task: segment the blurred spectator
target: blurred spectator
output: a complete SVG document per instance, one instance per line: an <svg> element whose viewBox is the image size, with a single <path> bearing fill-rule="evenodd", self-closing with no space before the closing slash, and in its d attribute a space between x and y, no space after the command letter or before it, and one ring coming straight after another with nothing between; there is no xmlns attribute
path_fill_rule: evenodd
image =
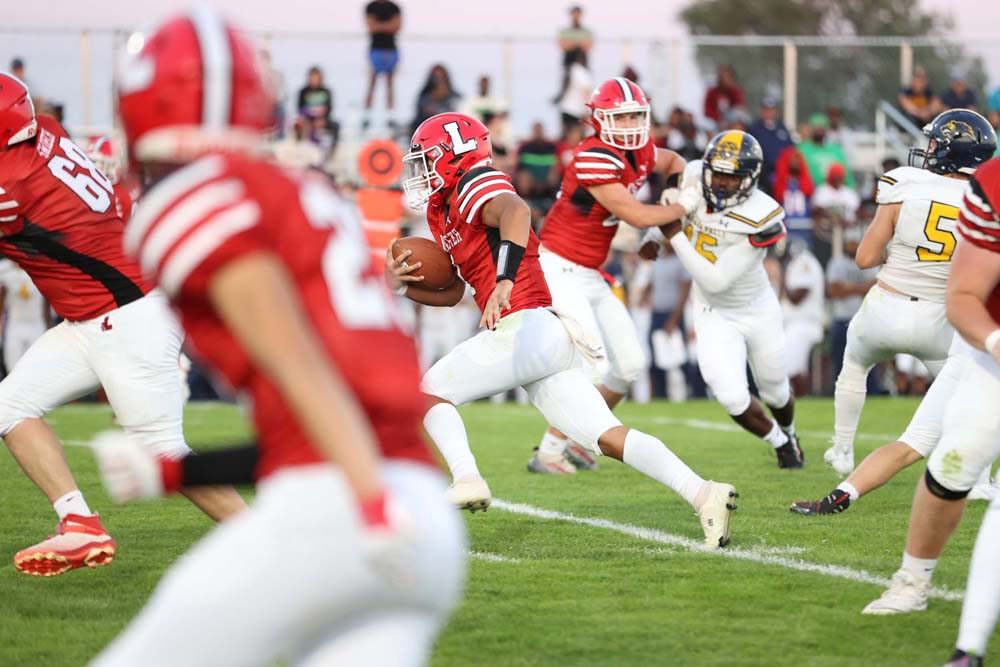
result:
<svg viewBox="0 0 1000 667"><path fill-rule="evenodd" d="M561 113L563 131L573 125L580 123L588 112L586 105L589 100L594 88L593 78L587 66L587 53L581 49L575 49L568 54L568 64L564 72L561 89L554 102L558 107Z"/></svg>
<svg viewBox="0 0 1000 667"><path fill-rule="evenodd" d="M825 182L818 187L812 199L813 217L814 252L825 265L832 253L830 243L837 233L837 229L846 230L856 223L858 210L861 204L860 196L845 183L846 171L840 163L832 163L829 168Z"/></svg>
<svg viewBox="0 0 1000 667"><path fill-rule="evenodd" d="M951 74L951 80L949 88L942 94L940 100L944 110L950 109L961 108L976 110L976 97L974 92L968 88L965 71L958 69L954 69Z"/></svg>
<svg viewBox="0 0 1000 667"><path fill-rule="evenodd" d="M672 111L668 122L667 147L681 155L687 161L697 160L702 158L709 139L705 132L696 126L693 115L680 107L675 107Z"/></svg>
<svg viewBox="0 0 1000 667"><path fill-rule="evenodd" d="M323 157L323 150L307 136L307 124L311 125L311 121L300 117L295 120L292 126L291 131L285 138L275 143L273 149L276 161L283 166L295 169L318 168L322 165Z"/></svg>
<svg viewBox="0 0 1000 667"><path fill-rule="evenodd" d="M846 161L846 165L849 170L853 159L855 143L855 136L853 131L849 127L844 124L842 110L840 107L832 106L827 109L827 116L829 124L827 131L827 141L835 145L839 144L843 151Z"/></svg>
<svg viewBox="0 0 1000 667"><path fill-rule="evenodd" d="M634 67L630 65L626 65L620 77L630 80L634 83L639 84L639 75L637 71Z"/></svg>
<svg viewBox="0 0 1000 667"><path fill-rule="evenodd" d="M558 43L563 55L563 64L564 70L568 69L574 60L573 51L581 51L586 55L591 50L593 43L593 32L582 25L583 10L581 6L574 5L569 8L570 25L560 30L558 34Z"/></svg>
<svg viewBox="0 0 1000 667"><path fill-rule="evenodd" d="M399 58L396 37L401 27L401 11L399 6L390 0L373 0L366 5L365 14L367 27L370 37L369 61L372 69L365 101L366 111L371 109L376 82L380 74L386 78L386 107L391 111L394 105L393 77Z"/></svg>
<svg viewBox="0 0 1000 667"><path fill-rule="evenodd" d="M800 238L811 248L812 239L811 201L815 188L803 157L794 144L787 147L781 152L775 165L772 195L785 210L785 224L791 238Z"/></svg>
<svg viewBox="0 0 1000 667"><path fill-rule="evenodd" d="M684 336L683 312L689 296L691 281L690 277L669 243L663 243L658 257L652 264L651 295L652 318L650 332L650 339L656 330L663 329L668 335L676 331ZM667 373L655 365L650 364L653 396L667 396ZM685 375L689 374L688 368L689 364L684 364Z"/></svg>
<svg viewBox="0 0 1000 667"><path fill-rule="evenodd" d="M324 84L323 71L317 66L313 66L308 70L307 83L299 91L297 109L299 115L311 119L323 118L329 120L333 109L333 99L332 92Z"/></svg>
<svg viewBox="0 0 1000 667"><path fill-rule="evenodd" d="M32 82L28 80L25 70L25 64L23 58L19 57L13 57L10 63L10 73L21 81L29 90L33 99L37 101L38 94L33 88Z"/></svg>
<svg viewBox="0 0 1000 667"><path fill-rule="evenodd" d="M721 65L718 69L718 83L707 91L704 101L704 115L718 126L722 125L726 113L732 108L745 106L745 97L742 89L737 82L734 70L729 65Z"/></svg>
<svg viewBox="0 0 1000 667"><path fill-rule="evenodd" d="M827 174L831 165L837 163L844 167L846 174L846 180L848 187L854 188L854 180L849 168L849 164L841 146L830 141L827 135L829 127L829 121L826 115L821 113L817 113L810 117L808 140L804 141L797 146L805 159L811 177L814 183L820 183L826 180Z"/></svg>
<svg viewBox="0 0 1000 667"><path fill-rule="evenodd" d="M988 112L987 119L996 132L1000 132L1000 110L994 109ZM1000 146L999 144L997 150L993 156L1000 156Z"/></svg>
<svg viewBox="0 0 1000 667"><path fill-rule="evenodd" d="M912 77L909 86L901 90L898 96L899 105L909 118L919 127L929 122L937 115L940 102L935 96L929 84L924 68L918 65L914 68Z"/></svg>
<svg viewBox="0 0 1000 667"><path fill-rule="evenodd" d="M411 128L411 134L425 120L437 114L454 111L460 97L451 84L450 76L446 68L440 62L432 67L424 84L418 94L415 116Z"/></svg>
<svg viewBox="0 0 1000 667"><path fill-rule="evenodd" d="M758 119L748 128L748 132L756 138L761 147L763 154L762 172L759 183L762 189L770 195L773 191L774 172L776 163L783 150L794 144L788 130L780 118L777 99L768 95L762 102Z"/></svg>
<svg viewBox="0 0 1000 667"><path fill-rule="evenodd" d="M751 124L752 120L748 112L741 107L736 107L730 109L725 113L721 130L726 131L734 130L746 132Z"/></svg>
<svg viewBox="0 0 1000 667"><path fill-rule="evenodd" d="M577 124L566 129L557 145L559 160L559 169L561 174L570 165L576 146L585 138L584 125Z"/></svg>
<svg viewBox="0 0 1000 667"><path fill-rule="evenodd" d="M275 136L279 138L285 135L287 94L283 75L273 66L270 52L262 48L259 53L262 67L268 74L274 97L273 118Z"/></svg>
<svg viewBox="0 0 1000 667"><path fill-rule="evenodd" d="M530 139L521 144L518 150L516 171L514 180L517 191L526 201L532 209L532 220L539 223L552 204L559 185L559 160L557 143L546 137L544 125L540 122L534 122Z"/></svg>
<svg viewBox="0 0 1000 667"><path fill-rule="evenodd" d="M511 147L513 143L506 113L501 113L493 116L489 121L484 123L489 131L493 150L493 166L504 173L513 174L514 170L514 152Z"/></svg>
<svg viewBox="0 0 1000 667"><path fill-rule="evenodd" d="M878 179L880 175L887 173L901 166L900 161L896 158L890 157L882 160L881 167L881 172L875 174L866 198L865 199L872 202L876 200L877 193ZM866 217L862 217L862 219L870 219Z"/></svg>
<svg viewBox="0 0 1000 667"><path fill-rule="evenodd" d="M491 94L491 78L487 75L481 75L478 81L478 95L464 98L459 107L459 112L477 118L486 125L496 114L507 112L507 105L504 100Z"/></svg>
<svg viewBox="0 0 1000 667"><path fill-rule="evenodd" d="M1000 86L999 86L993 90L988 97L987 102L987 112L1000 112Z"/></svg>
<svg viewBox="0 0 1000 667"><path fill-rule="evenodd" d="M843 254L834 254L827 267L827 292L830 300L832 317L830 350L832 363L832 376L835 380L839 375L842 367L847 338L847 332L850 320L860 308L864 297L874 284L878 268L859 269L855 263L855 255L862 235L860 227L855 227L845 231L844 236ZM873 383L873 375L869 374L869 384Z"/></svg>
<svg viewBox="0 0 1000 667"><path fill-rule="evenodd" d="M823 340L825 312L824 306L825 284L823 268L804 242L797 239L790 239L787 244L782 286L782 302L783 318L786 336L786 351L787 371L796 397L809 394L809 377L811 353L814 346Z"/></svg>

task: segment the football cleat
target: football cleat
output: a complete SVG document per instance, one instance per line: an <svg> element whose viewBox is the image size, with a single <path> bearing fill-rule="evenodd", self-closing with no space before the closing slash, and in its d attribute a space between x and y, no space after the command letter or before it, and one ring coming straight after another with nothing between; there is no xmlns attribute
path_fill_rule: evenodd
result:
<svg viewBox="0 0 1000 667"><path fill-rule="evenodd" d="M890 585L881 597L871 602L863 609L862 613L872 615L890 615L916 612L926 610L930 586L929 581L922 582L905 570L900 569L893 575Z"/></svg>
<svg viewBox="0 0 1000 667"><path fill-rule="evenodd" d="M805 458L800 446L797 436L786 434L788 441L783 445L775 449L778 462L778 467L782 469L799 469L804 467L805 463Z"/></svg>
<svg viewBox="0 0 1000 667"><path fill-rule="evenodd" d="M568 459L564 453L554 454L545 453L537 448L534 456L527 465L527 469L531 472L544 474L561 475L568 475L577 473L577 467Z"/></svg>
<svg viewBox="0 0 1000 667"><path fill-rule="evenodd" d="M826 464L830 466L839 474L843 476L849 475L854 469L854 457L853 448L842 449L834 445L827 449L824 454L824 460Z"/></svg>
<svg viewBox="0 0 1000 667"><path fill-rule="evenodd" d="M732 512L737 509L736 500L740 495L732 485L707 481L710 486L708 497L702 507L697 511L705 536L705 545L712 550L724 547L730 543L730 526Z"/></svg>
<svg viewBox="0 0 1000 667"><path fill-rule="evenodd" d="M15 568L26 575L35 576L55 576L75 568L86 567L95 568L100 565L107 565L115 558L117 547L116 542L109 536L102 525L98 515L86 516L69 514L57 525L57 534L33 546L18 552L14 557Z"/></svg>
<svg viewBox="0 0 1000 667"><path fill-rule="evenodd" d="M790 507L790 511L802 515L810 516L821 515L838 514L844 511L850 506L851 501L849 492L838 489L834 489L829 495L818 501L795 501Z"/></svg>
<svg viewBox="0 0 1000 667"><path fill-rule="evenodd" d="M565 455L567 459L576 469L586 471L597 471L599 468L596 458L592 452L583 446L573 441L569 441L565 450Z"/></svg>
<svg viewBox="0 0 1000 667"><path fill-rule="evenodd" d="M492 500L491 492L485 480L479 475L467 475L451 484L446 493L447 498L456 508L473 512L487 510Z"/></svg>
<svg viewBox="0 0 1000 667"><path fill-rule="evenodd" d="M948 662L940 667L983 667L984 663L982 657L968 654L964 651L956 649L950 658Z"/></svg>

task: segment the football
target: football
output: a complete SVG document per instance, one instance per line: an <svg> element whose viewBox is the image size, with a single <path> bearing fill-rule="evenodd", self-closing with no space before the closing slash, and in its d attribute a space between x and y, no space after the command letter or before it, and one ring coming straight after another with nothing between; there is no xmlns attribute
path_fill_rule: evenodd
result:
<svg viewBox="0 0 1000 667"><path fill-rule="evenodd" d="M422 285L432 289L446 289L452 286L457 276L456 272L449 255L432 240L420 237L403 237L395 241L392 249L393 257L397 258L406 250L410 250L411 254L404 260L404 265L420 262L423 266L411 275L423 276Z"/></svg>

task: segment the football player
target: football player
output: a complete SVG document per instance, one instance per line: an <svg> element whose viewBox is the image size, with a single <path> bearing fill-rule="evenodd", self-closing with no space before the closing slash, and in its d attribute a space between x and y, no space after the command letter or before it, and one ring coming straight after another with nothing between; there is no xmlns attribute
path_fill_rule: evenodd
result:
<svg viewBox="0 0 1000 667"><path fill-rule="evenodd" d="M631 383L645 370L646 362L638 334L625 305L616 296L600 270L621 221L643 228L668 222L670 213L659 206L643 204L634 196L653 172L668 176L682 172L685 162L676 152L656 148L649 139L651 105L640 87L628 79L619 77L608 80L595 89L587 105L591 112L586 121L596 132L576 146L559 193L541 228L539 260L556 309L575 319L592 338L602 342L609 367L598 390L612 410L626 394ZM574 473L577 469L595 469L596 463L590 452L578 443L567 441L566 435L551 427L546 433L527 469L534 472L560 474Z"/></svg>
<svg viewBox="0 0 1000 667"><path fill-rule="evenodd" d="M878 265L889 245L888 257L878 277L879 282L868 294L862 307L850 323L844 370L838 380L835 407L837 411L837 436L828 458L837 471L850 477L819 501L795 501L790 510L806 515L843 513L855 500L888 482L897 472L928 456L941 439L941 423L946 406L962 377L968 347L956 339L945 315L945 290L956 242L954 229L968 177L996 151L997 136L985 118L969 110L945 111L923 129L930 139L927 150L914 149L911 163L920 160L920 167L900 167L884 175L879 181L879 209L858 250L857 261L862 268ZM873 451L853 473L853 440L865 394L865 379L871 364L903 351L914 354L921 350L926 365L939 373L900 438ZM982 495L992 494L988 470L978 486ZM940 368L941 354L947 355L947 362Z"/></svg>
<svg viewBox="0 0 1000 667"><path fill-rule="evenodd" d="M457 346L424 374L423 387L433 404L423 419L425 428L450 467L454 481L447 495L456 507L475 510L488 508L492 496L471 452L465 427L456 406L522 386L535 406L551 424L596 455L604 454L622 461L677 492L700 516L706 545L714 549L728 544L730 517L737 491L730 485L703 480L655 437L621 425L583 370L578 350L590 355L599 349L574 320L555 312L538 257L538 240L531 228L529 207L515 192L509 177L492 167L492 150L488 129L477 120L461 114L447 113L431 117L416 129L405 159L403 187L412 208L425 208L429 227L441 247L449 254L462 279L446 290L430 290L415 280L419 261L408 267L387 253L386 279L397 292L425 305L452 306L458 303L468 281L482 314L480 326L486 329ZM678 218L684 213L683 205L673 205L668 213Z"/></svg>
<svg viewBox="0 0 1000 667"><path fill-rule="evenodd" d="M228 450L176 460L155 457L118 435L102 436L95 444L108 488L118 500L157 495L187 483L260 481L252 509L213 530L169 571L137 619L91 664L100 667L201 667L271 665L279 655L298 665L360 665L413 666L426 664L433 642L460 593L465 571L463 524L443 498L445 483L420 432L423 408L415 343L400 327L395 305L370 257L354 207L339 196L321 176L291 173L267 162L262 144L273 112L272 88L256 60L256 46L211 10L197 10L163 23L125 63L118 79L119 108L131 154L149 187L125 233L126 252L140 260L143 272L170 297L200 358L250 401L259 447Z"/></svg>
<svg viewBox="0 0 1000 667"><path fill-rule="evenodd" d="M856 253L855 263L863 269L881 265L876 284L868 293L858 313L851 319L841 373L837 379L835 393L835 432L833 446L826 451L824 459L839 473L847 476L854 468L853 443L866 396L866 378L872 366L902 352L920 359L935 377L944 368L955 333L945 314L945 291L956 241L954 230L967 177L996 150L996 135L985 119L973 111L958 109L943 112L923 129L929 140L927 149L911 151L910 165L892 170L879 178L876 199L879 207ZM883 483L898 470L928 454L937 441L941 412L931 405L916 416L907 433L881 451L881 460L892 467ZM859 494L848 483L844 490L855 500Z"/></svg>
<svg viewBox="0 0 1000 667"><path fill-rule="evenodd" d="M1000 401L1000 287L1000 160L993 159L978 169L968 180L956 227L960 237L947 287L947 317L960 335L967 356L958 384L944 410L941 441L929 456L925 474L915 490L902 566L893 576L889 588L862 611L867 614L897 614L926 610L932 574L942 551L961 518L971 488L1000 453L1000 417L996 408ZM996 615L996 562L991 560L976 567L995 570L982 581L988 590L975 590L968 609L977 616L969 622L979 627L960 642L960 649L977 651L990 633L979 622ZM986 553L994 550L995 536L984 538ZM996 505L991 504L989 514L995 514ZM928 160L943 157L934 152ZM996 525L989 517L984 524Z"/></svg>
<svg viewBox="0 0 1000 667"><path fill-rule="evenodd" d="M758 142L746 132L735 130L718 134L710 141L703 159L689 163L682 176L680 190L670 188L664 194L665 203L694 193L701 204L684 218L652 231L643 251L650 252L666 237L692 278L691 292L700 371L716 398L736 422L774 447L779 468L801 468L805 461L794 429L794 403L786 371L785 340L780 306L763 264L768 248L786 236L783 208L757 188L763 156ZM768 416L760 402L749 391L746 369L748 361L760 394L774 418Z"/></svg>
<svg viewBox="0 0 1000 667"><path fill-rule="evenodd" d="M110 181L52 117L36 116L29 90L14 76L0 73L0 253L16 262L30 277L63 322L47 331L31 346L0 385L0 435L23 470L52 503L59 518L57 534L14 555L15 567L24 574L51 576L76 568L110 563L118 547L84 499L66 463L60 441L41 417L60 405L103 387L117 418L126 431L157 453L177 457L189 451L182 432L182 392L176 376L182 335L163 295L147 286L137 265L124 256L121 244L124 225L116 210L114 190ZM185 492L198 506L215 519L222 519L246 506L234 489L202 489Z"/></svg>
<svg viewBox="0 0 1000 667"><path fill-rule="evenodd" d="M127 224L131 216L138 197L137 188L128 186L127 179L122 178L122 166L120 156L109 136L99 135L92 139L87 149L87 155L112 184L116 202L116 209L123 222Z"/></svg>

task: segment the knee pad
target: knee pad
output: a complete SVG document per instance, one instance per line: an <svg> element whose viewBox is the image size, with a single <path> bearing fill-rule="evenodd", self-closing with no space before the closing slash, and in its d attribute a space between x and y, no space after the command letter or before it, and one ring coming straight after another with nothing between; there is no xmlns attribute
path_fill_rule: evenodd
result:
<svg viewBox="0 0 1000 667"><path fill-rule="evenodd" d="M956 491L949 489L936 480L932 474L929 465L924 477L924 483L931 494L944 500L953 501L964 499L969 493L971 489L961 490Z"/></svg>
<svg viewBox="0 0 1000 667"><path fill-rule="evenodd" d="M845 352L841 372L836 381L836 391L846 391L851 392L866 393L867 389L867 380L868 370L860 363Z"/></svg>
<svg viewBox="0 0 1000 667"><path fill-rule="evenodd" d="M791 391L788 379L784 378L777 386L768 386L758 383L758 388L762 401L770 407L781 409L786 406L791 398Z"/></svg>

